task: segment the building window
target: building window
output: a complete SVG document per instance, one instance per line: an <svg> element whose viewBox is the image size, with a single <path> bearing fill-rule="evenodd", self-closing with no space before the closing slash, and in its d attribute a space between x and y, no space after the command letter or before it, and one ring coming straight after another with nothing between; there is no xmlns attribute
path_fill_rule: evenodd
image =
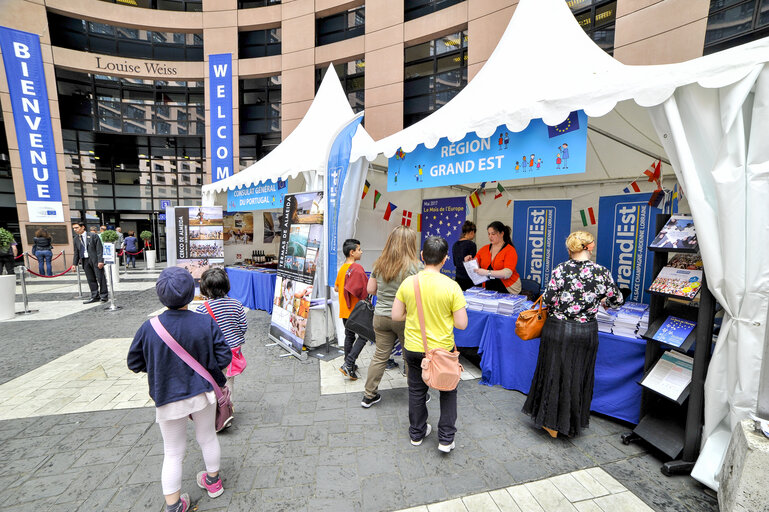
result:
<svg viewBox="0 0 769 512"><path fill-rule="evenodd" d="M248 31L239 32L238 36L239 42L239 58L250 58L280 55L281 51L281 28L273 28L272 29Z"/></svg>
<svg viewBox="0 0 769 512"><path fill-rule="evenodd" d="M318 46L332 43L352 38L363 35L365 31L365 7L361 6L343 12L322 18L316 19L316 45Z"/></svg>
<svg viewBox="0 0 769 512"><path fill-rule="evenodd" d="M404 15L405 21L409 21L448 7L465 0L404 0Z"/></svg>
<svg viewBox="0 0 769 512"><path fill-rule="evenodd" d="M572 11L579 24L585 31L595 42L600 47L609 54L613 54L616 13L617 1L591 0L565 0Z"/></svg>
<svg viewBox="0 0 769 512"><path fill-rule="evenodd" d="M452 99L467 83L467 49L468 39L466 30L458 33L450 34L432 41L405 48L404 83L404 128L428 116Z"/></svg>
<svg viewBox="0 0 769 512"><path fill-rule="evenodd" d="M362 111L364 107L365 93L365 64L364 60L360 59L345 63L335 64L334 67L352 108L355 113ZM328 68L327 65L316 69L316 93Z"/></svg>
<svg viewBox="0 0 769 512"><path fill-rule="evenodd" d="M202 0L101 0L110 3L114 3L122 5L161 10L197 12L202 12Z"/></svg>
<svg viewBox="0 0 769 512"><path fill-rule="evenodd" d="M710 54L724 49L769 36L769 0L711 0L705 37L704 54Z"/></svg>
<svg viewBox="0 0 769 512"><path fill-rule="evenodd" d="M115 26L72 18L49 12L48 19L51 41L54 46L114 56L173 61L203 61L203 33L180 33L152 31ZM115 66L126 66L124 62L110 63Z"/></svg>
<svg viewBox="0 0 769 512"><path fill-rule="evenodd" d="M238 0L238 9L243 9L261 7L272 5L280 4L282 2L279 0Z"/></svg>
<svg viewBox="0 0 769 512"><path fill-rule="evenodd" d="M246 79L239 80L240 152L241 166L247 166L264 156L281 142L281 79L279 75L270 77Z"/></svg>

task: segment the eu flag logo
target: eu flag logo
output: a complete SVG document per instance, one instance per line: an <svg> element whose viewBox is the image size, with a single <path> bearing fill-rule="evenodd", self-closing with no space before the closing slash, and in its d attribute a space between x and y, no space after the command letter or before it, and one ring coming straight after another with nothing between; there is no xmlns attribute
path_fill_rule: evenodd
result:
<svg viewBox="0 0 769 512"><path fill-rule="evenodd" d="M567 119L563 122L556 126L548 126L548 132L549 138L553 138L560 135L563 135L569 132L579 129L579 121L578 114L576 111L570 113Z"/></svg>

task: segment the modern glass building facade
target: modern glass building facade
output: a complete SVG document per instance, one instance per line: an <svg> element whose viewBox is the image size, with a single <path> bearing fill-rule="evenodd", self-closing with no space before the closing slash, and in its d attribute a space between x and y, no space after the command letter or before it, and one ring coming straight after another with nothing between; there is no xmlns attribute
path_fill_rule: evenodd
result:
<svg viewBox="0 0 769 512"><path fill-rule="evenodd" d="M161 202L188 206L199 202L201 185L211 181L210 116L208 81L208 55L230 53L233 60L233 145L235 168L245 168L277 146L301 121L330 63L335 67L354 111L366 110L364 124L375 140L385 137L431 114L452 99L484 65L516 8L517 0L166 0L6 0L0 13L0 25L40 35L66 219L154 231L162 248ZM677 62L766 35L769 25L769 0L714 0L710 3L669 0L649 5L632 0L564 0L581 26L596 43L620 61L631 64ZM20 234L25 247L28 218L12 111L4 79L0 85L3 113L0 128L0 224Z"/></svg>

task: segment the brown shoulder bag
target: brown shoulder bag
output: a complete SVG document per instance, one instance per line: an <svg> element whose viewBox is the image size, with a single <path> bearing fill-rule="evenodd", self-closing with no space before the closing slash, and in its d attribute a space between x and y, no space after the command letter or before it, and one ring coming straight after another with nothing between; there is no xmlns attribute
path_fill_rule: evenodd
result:
<svg viewBox="0 0 769 512"><path fill-rule="evenodd" d="M543 307L543 296L540 296L534 303L531 309L523 311L520 313L516 321L515 334L523 340L528 340L540 337L544 325L547 317L547 309Z"/></svg>

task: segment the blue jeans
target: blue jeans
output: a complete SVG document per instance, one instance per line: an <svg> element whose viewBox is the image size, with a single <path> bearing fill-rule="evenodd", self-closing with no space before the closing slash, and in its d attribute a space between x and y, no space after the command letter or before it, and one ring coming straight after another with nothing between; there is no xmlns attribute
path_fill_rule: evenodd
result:
<svg viewBox="0 0 769 512"><path fill-rule="evenodd" d="M39 269L39 274L51 276L52 274L52 250L37 250L34 256L38 259ZM45 271L44 266L47 266L47 274Z"/></svg>
<svg viewBox="0 0 769 512"><path fill-rule="evenodd" d="M134 255L128 254L127 250L126 253L126 258L125 263L127 268L131 263L134 269L136 266L136 256Z"/></svg>

